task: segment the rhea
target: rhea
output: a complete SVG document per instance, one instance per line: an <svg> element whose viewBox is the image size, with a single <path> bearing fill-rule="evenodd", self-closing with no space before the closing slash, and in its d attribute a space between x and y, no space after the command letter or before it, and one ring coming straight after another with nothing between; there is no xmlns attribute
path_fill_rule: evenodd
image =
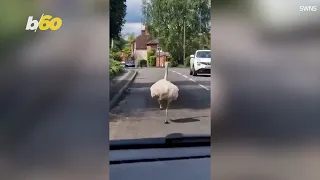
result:
<svg viewBox="0 0 320 180"><path fill-rule="evenodd" d="M177 100L178 96L179 88L175 85L166 79L168 79L168 67L169 63L167 62L165 62L165 73L164 78L160 80L153 84L150 88L151 93L151 97L157 99L159 103L160 107L160 109L165 109L166 111L166 117L164 123L167 124L169 123L168 118L168 109L169 105L173 100Z"/></svg>

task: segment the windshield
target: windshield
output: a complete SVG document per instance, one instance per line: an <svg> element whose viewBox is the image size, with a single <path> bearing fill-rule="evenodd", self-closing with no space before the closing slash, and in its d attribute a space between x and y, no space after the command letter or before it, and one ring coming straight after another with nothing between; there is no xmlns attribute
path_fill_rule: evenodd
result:
<svg viewBox="0 0 320 180"><path fill-rule="evenodd" d="M165 137L171 134L182 134L187 136L200 135L210 135L210 71L199 72L199 76L190 75L190 71L189 67L184 66L181 43L176 43L183 33L183 30L175 28L176 22L182 22L184 17L167 14L180 11L181 5L172 4L161 11L162 16L175 17L167 20L169 30L157 26L158 23L154 23L151 21L158 21L158 11L155 9L149 9L149 15L154 17L145 18L139 11L136 11L136 5L130 0L128 0L124 24L119 38L113 37L113 46L110 50L111 54L110 73L111 80L110 91L110 140L153 138ZM186 59L196 52L197 48L206 50L197 53L197 57L210 57L210 28L204 28L199 32L199 24L191 15L187 21L189 34L200 34L201 37L195 37L199 40L188 43L190 38L186 35L185 52ZM140 24L137 31L136 21L133 17L138 17L145 20L148 28L155 29L162 28L162 38L165 44L159 44L159 40L157 36ZM119 58L116 54L120 54L124 61L135 64L135 68L120 68L117 63ZM201 1L203 9L199 9L204 17L210 17L210 10L209 1ZM192 1L186 1L185 7L190 7L190 12L200 14L197 6L194 6ZM167 80L171 82L163 81L165 74L165 61L170 61L168 69ZM157 1L147 1L149 7L157 7L159 2ZM201 27L206 27L211 18L203 18ZM111 13L110 18L118 16ZM158 47L162 51L157 51ZM115 26L110 26L111 29Z"/></svg>
<svg viewBox="0 0 320 180"><path fill-rule="evenodd" d="M211 58L211 51L199 51L196 53L196 57L199 58Z"/></svg>

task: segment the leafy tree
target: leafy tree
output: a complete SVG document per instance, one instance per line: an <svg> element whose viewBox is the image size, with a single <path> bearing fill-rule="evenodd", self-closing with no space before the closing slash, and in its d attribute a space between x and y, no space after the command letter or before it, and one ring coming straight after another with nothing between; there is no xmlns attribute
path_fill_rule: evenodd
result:
<svg viewBox="0 0 320 180"><path fill-rule="evenodd" d="M127 38L126 43L122 51L125 55L126 57L130 57L131 53L131 45L133 41L134 41L136 37L135 37L134 33L132 33L128 35L128 40Z"/></svg>
<svg viewBox="0 0 320 180"><path fill-rule="evenodd" d="M125 46L127 42L126 40L121 37L118 38L113 40L113 46L112 50L113 52L117 52L122 51Z"/></svg>
<svg viewBox="0 0 320 180"><path fill-rule="evenodd" d="M125 23L126 7L126 0L110 0L110 36L110 40L113 39L118 38L120 37L120 33L122 29L123 24Z"/></svg>
<svg viewBox="0 0 320 180"><path fill-rule="evenodd" d="M163 50L169 52L174 60L180 64L183 64L183 38L184 30L185 28L186 40L186 55L192 54L196 49L209 47L208 39L210 41L209 35L210 28L209 24L210 20L210 4L208 0L185 0L181 1L167 0L143 0L142 5L142 11L144 18L144 22L150 33L154 37L159 37L159 42Z"/></svg>
<svg viewBox="0 0 320 180"><path fill-rule="evenodd" d="M132 34L128 34L128 38L127 42L130 44L134 41L136 37L134 33L130 33Z"/></svg>
<svg viewBox="0 0 320 180"><path fill-rule="evenodd" d="M126 46L122 51L124 53L125 57L129 58L131 54L131 47L130 46Z"/></svg>
<svg viewBox="0 0 320 180"><path fill-rule="evenodd" d="M121 63L122 60L121 55L120 57L119 53L115 53L114 55L113 53L113 59L116 61L120 61Z"/></svg>

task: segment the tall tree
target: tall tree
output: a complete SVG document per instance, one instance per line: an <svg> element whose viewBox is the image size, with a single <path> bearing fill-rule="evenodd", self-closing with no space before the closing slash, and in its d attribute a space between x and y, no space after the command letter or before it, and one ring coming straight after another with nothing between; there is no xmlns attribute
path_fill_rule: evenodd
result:
<svg viewBox="0 0 320 180"><path fill-rule="evenodd" d="M120 34L123 26L125 22L126 8L126 0L110 0L110 36L110 40L113 39L119 38L121 36Z"/></svg>
<svg viewBox="0 0 320 180"><path fill-rule="evenodd" d="M135 40L135 36L134 33L132 33L128 35L127 43L126 43L122 52L123 52L125 56L129 58L131 54L131 45L134 40Z"/></svg>
<svg viewBox="0 0 320 180"><path fill-rule="evenodd" d="M161 46L163 50L168 51L171 55L178 63L182 63L183 57L183 36L184 28L185 26L186 38L186 55L190 55L192 53L197 49L201 47L204 48L204 43L207 43L205 39L208 39L208 35L210 30L209 21L210 23L210 10L211 8L208 0L185 0L181 1L171 0L143 0L142 5L142 13L144 17L144 22L153 37L158 37Z"/></svg>
<svg viewBox="0 0 320 180"><path fill-rule="evenodd" d="M134 33L132 33L128 35L128 40L127 40L129 44L130 44L134 41L136 37Z"/></svg>
<svg viewBox="0 0 320 180"><path fill-rule="evenodd" d="M114 52L118 52L122 51L125 46L127 42L127 41L120 36L121 37L117 38L113 41L114 45L112 49L110 49Z"/></svg>

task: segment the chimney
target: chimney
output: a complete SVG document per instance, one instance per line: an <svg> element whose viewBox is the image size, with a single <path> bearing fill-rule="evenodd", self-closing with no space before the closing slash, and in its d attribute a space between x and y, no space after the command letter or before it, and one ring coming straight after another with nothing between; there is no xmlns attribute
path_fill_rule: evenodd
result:
<svg viewBox="0 0 320 180"><path fill-rule="evenodd" d="M142 25L141 34L146 35L150 35L149 31L148 30L145 25Z"/></svg>
<svg viewBox="0 0 320 180"><path fill-rule="evenodd" d="M145 27L146 26L142 25L141 34L144 35L145 35Z"/></svg>

